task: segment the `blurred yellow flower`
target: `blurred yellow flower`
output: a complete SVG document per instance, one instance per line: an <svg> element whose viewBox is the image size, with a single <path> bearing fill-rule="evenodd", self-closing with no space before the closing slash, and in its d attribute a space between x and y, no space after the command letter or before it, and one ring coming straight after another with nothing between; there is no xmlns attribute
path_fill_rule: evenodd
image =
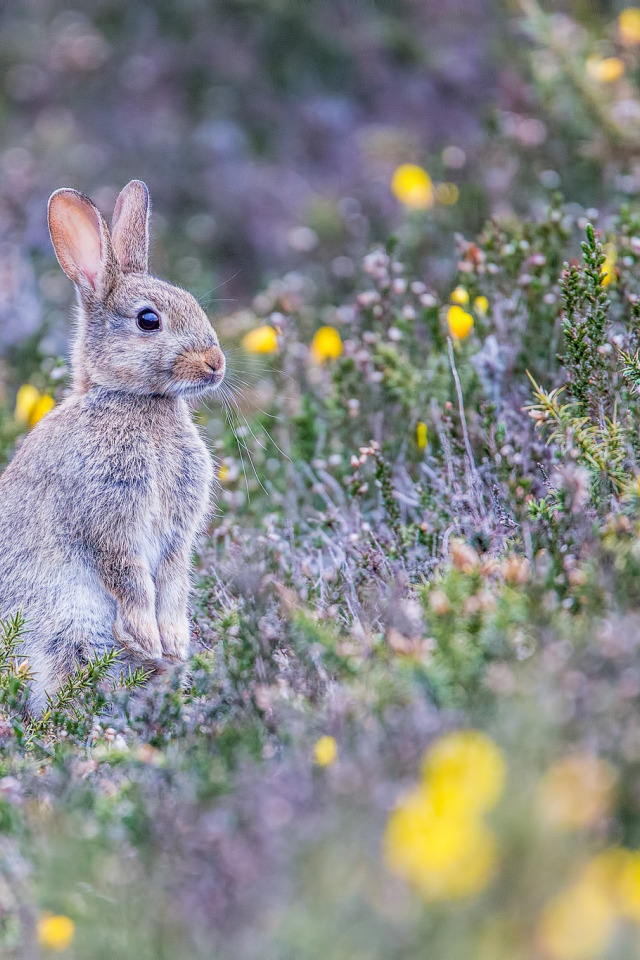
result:
<svg viewBox="0 0 640 960"><path fill-rule="evenodd" d="M36 387L30 384L24 384L19 389L16 396L15 417L17 421L32 427L49 412L55 405L55 400L47 394L40 394Z"/></svg>
<svg viewBox="0 0 640 960"><path fill-rule="evenodd" d="M615 778L615 770L609 763L591 754L580 754L563 758L553 764L542 777L539 787L538 798L540 811L544 820L553 826L566 829L578 829L596 824L610 809Z"/></svg>
<svg viewBox="0 0 640 960"><path fill-rule="evenodd" d="M43 394L38 399L31 412L29 419L29 426L32 427L55 407L55 400L49 395Z"/></svg>
<svg viewBox="0 0 640 960"><path fill-rule="evenodd" d="M39 919L37 925L37 938L39 945L48 950L55 952L62 952L70 946L74 935L75 927L74 922L68 917L64 915L54 915L50 913L45 913Z"/></svg>
<svg viewBox="0 0 640 960"><path fill-rule="evenodd" d="M421 450L426 448L428 440L428 429L426 424L422 421L418 421L416 428L416 441L417 445Z"/></svg>
<svg viewBox="0 0 640 960"><path fill-rule="evenodd" d="M454 304L448 308L447 315L447 321L450 333L454 337L460 340L465 339L470 333L474 324L474 320L471 314L463 310L461 306Z"/></svg>
<svg viewBox="0 0 640 960"><path fill-rule="evenodd" d="M623 61L617 57L612 57L602 58L598 56L591 56L587 60L585 65L587 74L593 80L603 83L609 83L614 82L621 78L625 69Z"/></svg>
<svg viewBox="0 0 640 960"><path fill-rule="evenodd" d="M457 899L478 893L486 886L494 871L496 859L495 838L478 818L435 809L428 788L421 786L406 796L389 818L385 833L383 847L386 862L390 869L406 879L428 900Z"/></svg>
<svg viewBox="0 0 640 960"><path fill-rule="evenodd" d="M545 953L553 960L589 960L600 956L611 938L616 918L616 911L609 896L598 884L582 879L549 901L543 912L540 925L540 940Z"/></svg>
<svg viewBox="0 0 640 960"><path fill-rule="evenodd" d="M621 11L618 18L618 25L620 38L623 43L630 46L640 44L640 8L636 7L628 7Z"/></svg>
<svg viewBox="0 0 640 960"><path fill-rule="evenodd" d="M229 473L229 469L227 463L221 462L218 472L218 481L222 484L224 484L227 478Z"/></svg>
<svg viewBox="0 0 640 960"><path fill-rule="evenodd" d="M242 339L242 345L244 349L251 353L273 353L277 351L278 347L277 335L275 329L269 325L263 325L247 332Z"/></svg>
<svg viewBox="0 0 640 960"><path fill-rule="evenodd" d="M310 347L310 351L313 358L320 363L340 357L343 351L342 341L338 330L331 326L323 326L316 331L313 337Z"/></svg>
<svg viewBox="0 0 640 960"><path fill-rule="evenodd" d="M620 868L618 882L618 888L620 900L620 906L622 913L640 923L640 851L636 850L631 851L621 850L622 857L619 863Z"/></svg>
<svg viewBox="0 0 640 960"><path fill-rule="evenodd" d="M438 202L444 205L455 205L459 198L459 189L456 184L449 182L442 182L436 188L435 195Z"/></svg>
<svg viewBox="0 0 640 960"><path fill-rule="evenodd" d="M434 190L432 180L426 170L415 164L406 163L399 166L394 172L391 183L391 189L395 197L404 205L413 209L425 210L432 206L434 201Z"/></svg>
<svg viewBox="0 0 640 960"><path fill-rule="evenodd" d="M602 248L605 255L605 259L602 265L603 280L602 281L603 286L606 286L615 281L615 266L617 258L617 252L615 247L612 243L608 243Z"/></svg>
<svg viewBox="0 0 640 960"><path fill-rule="evenodd" d="M465 287L461 286L457 286L452 292L450 296L451 301L460 305L465 306L469 301L469 294Z"/></svg>
<svg viewBox="0 0 640 960"><path fill-rule="evenodd" d="M503 754L497 745L487 736L477 730L462 730L445 735L437 741L426 754L422 772L424 785L429 791L435 810L478 815L493 808L503 792L506 774L506 767Z"/></svg>
<svg viewBox="0 0 640 960"><path fill-rule="evenodd" d="M318 739L314 747L314 762L320 766L329 766L333 764L337 758L337 745L335 740L332 736L326 735Z"/></svg>
<svg viewBox="0 0 640 960"><path fill-rule="evenodd" d="M473 305L476 312L482 315L486 315L488 311L489 307L489 302L486 296L482 295L476 297Z"/></svg>

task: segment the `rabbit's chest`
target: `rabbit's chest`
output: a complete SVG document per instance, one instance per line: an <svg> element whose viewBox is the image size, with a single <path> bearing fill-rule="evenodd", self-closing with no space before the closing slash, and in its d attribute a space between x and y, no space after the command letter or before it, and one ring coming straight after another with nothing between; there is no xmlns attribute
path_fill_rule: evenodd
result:
<svg viewBox="0 0 640 960"><path fill-rule="evenodd" d="M155 503L155 525L168 531L187 529L200 523L209 509L213 471L210 456L204 443L194 429L188 436L170 438L157 452L155 495L152 499Z"/></svg>

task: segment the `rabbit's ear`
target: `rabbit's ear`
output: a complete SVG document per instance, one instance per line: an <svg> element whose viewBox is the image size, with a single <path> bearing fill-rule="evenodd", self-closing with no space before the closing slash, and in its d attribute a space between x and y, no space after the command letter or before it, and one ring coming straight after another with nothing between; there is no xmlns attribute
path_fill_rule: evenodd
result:
<svg viewBox="0 0 640 960"><path fill-rule="evenodd" d="M66 274L77 286L81 292L103 295L112 287L118 266L113 250L107 227L101 215L89 198L71 188L61 188L51 195L48 207L48 219L51 238L59 263Z"/></svg>
<svg viewBox="0 0 640 960"><path fill-rule="evenodd" d="M113 245L122 269L126 273L148 273L149 221L150 204L148 190L143 181L133 180L123 188L119 195L114 210L111 229Z"/></svg>

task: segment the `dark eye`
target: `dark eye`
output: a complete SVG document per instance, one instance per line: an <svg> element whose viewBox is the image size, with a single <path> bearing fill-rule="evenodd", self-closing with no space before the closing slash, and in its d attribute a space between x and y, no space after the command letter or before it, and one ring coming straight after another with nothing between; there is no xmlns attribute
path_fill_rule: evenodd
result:
<svg viewBox="0 0 640 960"><path fill-rule="evenodd" d="M152 331L160 328L160 320L157 314L152 310L147 308L140 311L137 315L137 326L143 331Z"/></svg>

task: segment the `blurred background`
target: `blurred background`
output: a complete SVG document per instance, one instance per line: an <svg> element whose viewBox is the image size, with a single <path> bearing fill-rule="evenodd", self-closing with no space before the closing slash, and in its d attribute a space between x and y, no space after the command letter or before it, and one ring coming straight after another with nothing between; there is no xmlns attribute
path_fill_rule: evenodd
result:
<svg viewBox="0 0 640 960"><path fill-rule="evenodd" d="M548 5L556 35L548 42L526 3L471 0L184 0L144 3L90 0L74 7L60 0L27 0L0 5L0 343L8 347L45 330L44 353L64 352L64 333L71 292L53 257L45 222L46 200L54 188L68 184L89 193L108 216L120 186L135 176L148 182L154 203L153 268L208 300L215 313L249 300L264 280L301 266L348 290L359 259L373 241L385 239L392 228L419 250L427 274L441 280L450 274L451 239L455 230L476 231L489 213L527 212L546 191L559 188L585 205L601 203L604 178L622 192L635 193L639 185L627 149L608 156L595 105L570 83L561 89L562 64L554 63L553 43L578 54L586 26L596 32L588 42L620 45L611 26L615 4L582 1ZM441 188L417 235L390 187L394 170L406 161L422 164ZM624 128L640 122L628 110L619 112ZM616 97L626 103L628 95L616 85ZM547 50L534 49L542 38Z"/></svg>

